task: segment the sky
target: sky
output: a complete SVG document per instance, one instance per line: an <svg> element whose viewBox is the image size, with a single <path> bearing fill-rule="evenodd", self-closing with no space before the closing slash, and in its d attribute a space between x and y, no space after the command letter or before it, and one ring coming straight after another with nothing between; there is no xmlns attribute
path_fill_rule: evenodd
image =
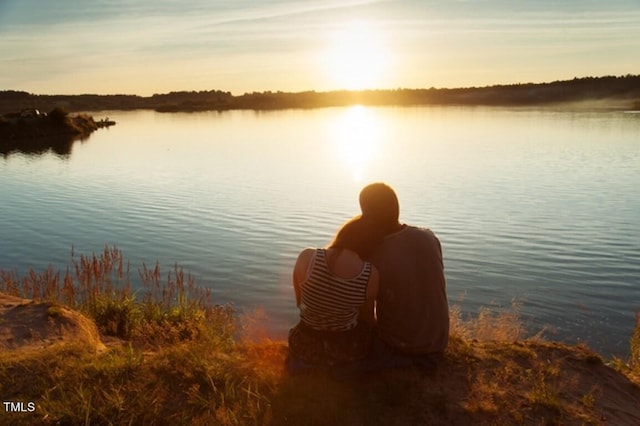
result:
<svg viewBox="0 0 640 426"><path fill-rule="evenodd" d="M224 90L236 95L256 91L307 91L484 86L488 85L554 81L590 76L640 74L640 0L316 0L300 1L278 0L187 0L177 1L155 0L0 0L0 90L20 90L40 94L134 94L146 96L180 90Z"/></svg>

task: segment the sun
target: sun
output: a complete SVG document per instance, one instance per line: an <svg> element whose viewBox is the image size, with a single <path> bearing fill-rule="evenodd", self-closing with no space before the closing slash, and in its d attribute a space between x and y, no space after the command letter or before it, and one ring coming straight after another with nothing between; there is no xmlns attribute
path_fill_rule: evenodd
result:
<svg viewBox="0 0 640 426"><path fill-rule="evenodd" d="M332 34L330 38L330 45L322 59L328 78L333 86L339 89L354 90L382 88L388 72L390 58L388 49L382 33L378 31L372 26L364 23L356 22L348 25Z"/></svg>

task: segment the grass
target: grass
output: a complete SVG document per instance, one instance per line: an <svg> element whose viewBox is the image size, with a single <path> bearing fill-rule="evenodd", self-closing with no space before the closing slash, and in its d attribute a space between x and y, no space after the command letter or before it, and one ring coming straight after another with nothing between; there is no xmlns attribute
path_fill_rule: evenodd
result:
<svg viewBox="0 0 640 426"><path fill-rule="evenodd" d="M636 326L630 340L630 355L627 361L618 357L614 357L609 364L614 368L634 378L638 382L640 382L640 311L635 313Z"/></svg>
<svg viewBox="0 0 640 426"><path fill-rule="evenodd" d="M616 364L619 369L634 377L638 381L640 382L640 311L635 313L636 324L634 332L630 340L630 357L628 362L625 362L618 359L614 360L614 364Z"/></svg>
<svg viewBox="0 0 640 426"><path fill-rule="evenodd" d="M636 325L634 333L631 339L630 347L631 359L630 363L631 367L635 373L640 373L640 312L636 312Z"/></svg>
<svg viewBox="0 0 640 426"><path fill-rule="evenodd" d="M195 338L204 332L213 333L226 339L232 338L234 330L229 319L234 314L230 306L214 305L211 300L210 290L197 287L192 277L176 264L173 270L164 275L157 263L153 269L143 264L139 274L142 289L137 292L132 291L130 264L124 260L123 254L116 246L104 248L103 252L89 256L71 254L71 267L62 273L50 267L39 273L31 269L23 278L15 272L0 270L0 291L15 296L58 303L79 311L93 320L102 334L130 340L139 340L147 344L159 344L172 343Z"/></svg>
<svg viewBox="0 0 640 426"><path fill-rule="evenodd" d="M463 318L458 307L451 309L451 337L444 363L434 374L415 370L383 371L354 380L336 381L321 373L293 376L285 373L286 343L270 341L256 331L263 317L259 311L249 318L239 318L230 307L213 305L209 292L198 287L177 265L165 275L157 264L151 269L144 264L139 272L142 289L136 293L131 290L130 268L117 248L107 248L99 255L72 257L72 265L64 274L48 269L39 274L32 271L22 278L11 272L0 271L0 292L55 302L47 311L52 317L60 313L60 304L75 308L94 320L102 333L122 340L97 354L75 344L33 352L0 354L0 393L5 401L36 402L37 410L29 414L0 412L0 424L190 424L199 425L292 424L318 425L339 424L600 424L607 406L622 396L605 394L601 377L627 379L604 364L599 356L584 347L570 347L542 340L538 334L527 339L515 306L506 310L483 310L475 317ZM640 316L631 344L631 360L623 363L625 375L640 371ZM640 396L640 387L628 391Z"/></svg>

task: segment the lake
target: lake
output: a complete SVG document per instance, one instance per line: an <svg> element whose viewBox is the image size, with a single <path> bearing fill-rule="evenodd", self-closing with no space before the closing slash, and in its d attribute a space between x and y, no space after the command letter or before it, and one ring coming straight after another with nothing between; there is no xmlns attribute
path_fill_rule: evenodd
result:
<svg viewBox="0 0 640 426"><path fill-rule="evenodd" d="M216 302L232 302L238 310L263 312L262 323L272 337L284 337L297 318L290 275L298 252L306 246L325 246L342 223L359 212L358 193L367 182L384 181L396 188L401 204L401 221L434 229L443 246L450 304L460 306L464 314L476 314L481 307L508 308L515 302L528 330L535 333L547 325L546 338L572 343L583 342L606 355L626 356L636 310L640 310L640 114L605 111L571 111L531 108L445 107L354 107L264 112L242 111L164 114L148 111L94 113L96 119L108 116L119 124L73 144L70 155L11 153L0 160L0 268L24 273L30 268L67 267L73 245L76 253L100 252L106 245L117 245L131 262L134 280L142 263L159 263L166 273L176 262L195 277L196 284L211 288Z"/></svg>

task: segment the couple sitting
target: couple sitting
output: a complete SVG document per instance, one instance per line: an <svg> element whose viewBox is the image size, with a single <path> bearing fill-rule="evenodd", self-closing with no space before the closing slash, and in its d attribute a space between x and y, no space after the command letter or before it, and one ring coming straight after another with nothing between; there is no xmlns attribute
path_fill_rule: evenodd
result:
<svg viewBox="0 0 640 426"><path fill-rule="evenodd" d="M383 368L416 366L429 369L436 366L447 345L449 330L449 315L441 247L439 241L432 231L399 223L399 204L394 190L383 183L374 183L364 188L360 194L361 215L349 220L339 231L327 249L306 249L301 252L294 268L293 279L297 305L300 311L300 321L289 333L290 358L287 365L294 372L310 368L337 370L345 368L363 372Z"/></svg>

